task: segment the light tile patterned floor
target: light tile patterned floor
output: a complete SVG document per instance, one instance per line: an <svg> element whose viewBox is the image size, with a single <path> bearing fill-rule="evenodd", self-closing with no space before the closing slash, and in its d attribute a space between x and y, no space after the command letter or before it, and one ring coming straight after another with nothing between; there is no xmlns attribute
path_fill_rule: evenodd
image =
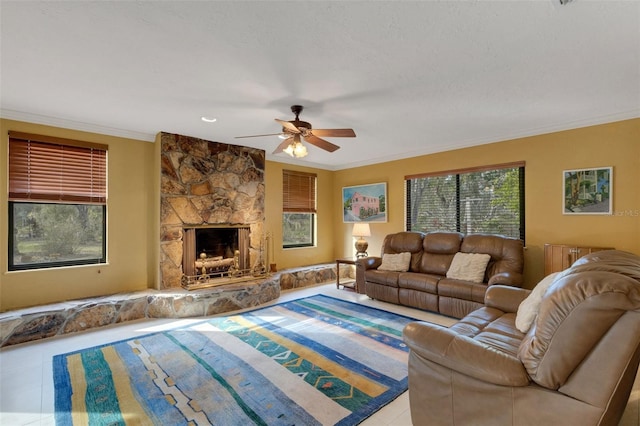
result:
<svg viewBox="0 0 640 426"><path fill-rule="evenodd" d="M14 426L31 425L54 425L54 396L51 359L55 355L162 330L180 326L202 320L198 319L175 320L165 319L131 322L80 333L12 346L0 350L0 425ZM426 312L370 300L367 296L344 290L336 290L334 283L285 292L281 296L275 303L320 293L377 307L416 318L446 325L454 323L453 319ZM405 393L361 424L365 426L411 426L408 397L408 393ZM640 422L640 381L637 377L631 398L621 425L626 426L638 426Z"/></svg>

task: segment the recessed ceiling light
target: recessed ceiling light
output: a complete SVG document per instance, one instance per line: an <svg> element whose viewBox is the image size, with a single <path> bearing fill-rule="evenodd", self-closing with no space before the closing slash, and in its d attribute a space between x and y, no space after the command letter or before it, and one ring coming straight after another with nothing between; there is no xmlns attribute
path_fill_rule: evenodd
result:
<svg viewBox="0 0 640 426"><path fill-rule="evenodd" d="M201 119L203 121L208 123L212 123L217 121L217 119L213 117L202 116Z"/></svg>

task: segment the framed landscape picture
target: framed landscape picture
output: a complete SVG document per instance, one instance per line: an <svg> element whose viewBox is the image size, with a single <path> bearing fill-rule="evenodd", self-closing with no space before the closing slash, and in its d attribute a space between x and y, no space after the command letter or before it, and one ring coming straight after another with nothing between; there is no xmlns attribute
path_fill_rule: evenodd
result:
<svg viewBox="0 0 640 426"><path fill-rule="evenodd" d="M386 207L387 201L387 184L384 182L357 186L342 187L342 196L343 222L347 223L364 222L387 222L387 211Z"/></svg>
<svg viewBox="0 0 640 426"><path fill-rule="evenodd" d="M612 167L604 167L600 168L569 170L563 171L563 214L572 215L608 215L612 214L612 186L613 182Z"/></svg>

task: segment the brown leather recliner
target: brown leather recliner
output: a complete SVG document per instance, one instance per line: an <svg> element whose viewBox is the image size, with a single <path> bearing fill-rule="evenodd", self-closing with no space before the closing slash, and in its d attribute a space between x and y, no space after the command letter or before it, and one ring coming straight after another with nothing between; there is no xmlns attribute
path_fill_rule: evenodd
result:
<svg viewBox="0 0 640 426"><path fill-rule="evenodd" d="M581 258L568 270L558 275L544 295L535 321L525 335L514 326L519 303L530 293L526 290L503 286L491 286L486 294L485 307L471 313L450 328L419 322L411 323L404 329L404 338L410 349L409 366L409 394L412 420L415 425L617 425L625 409L640 362L640 257L630 253L612 250L594 253Z"/></svg>

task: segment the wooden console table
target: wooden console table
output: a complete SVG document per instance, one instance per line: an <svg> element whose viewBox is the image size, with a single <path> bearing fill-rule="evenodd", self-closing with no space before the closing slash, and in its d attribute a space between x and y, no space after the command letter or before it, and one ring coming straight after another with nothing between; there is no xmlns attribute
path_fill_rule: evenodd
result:
<svg viewBox="0 0 640 426"><path fill-rule="evenodd" d="M351 259L336 259L336 286L339 290L341 284L345 288L349 288L353 289L357 292L358 291L357 287L357 283L355 279L351 281L340 283L340 264L355 265L355 260Z"/></svg>

